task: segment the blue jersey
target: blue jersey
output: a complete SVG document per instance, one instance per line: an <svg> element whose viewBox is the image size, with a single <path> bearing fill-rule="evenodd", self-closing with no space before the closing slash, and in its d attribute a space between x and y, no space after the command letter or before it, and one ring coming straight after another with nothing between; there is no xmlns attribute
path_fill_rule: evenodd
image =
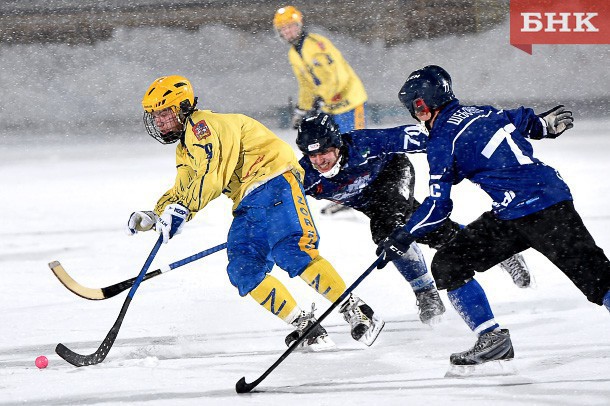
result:
<svg viewBox="0 0 610 406"><path fill-rule="evenodd" d="M530 109L522 107L514 110L499 110L490 106L463 106L455 99L443 109L436 118L428 142L428 161L430 169L430 194L413 214L405 227L416 239L435 229L450 215L453 206L450 196L452 185L459 183L466 177L486 192L493 199L492 212L499 218L505 220L519 218L539 211L559 202L573 199L569 189L557 171L533 156L533 148L526 138L539 139L546 135L545 126L540 118Z"/></svg>
<svg viewBox="0 0 610 406"><path fill-rule="evenodd" d="M406 125L387 129L371 129L355 130L341 135L346 153L345 162L338 174L331 178L325 178L315 169L306 155L298 161L305 170L304 186L306 194L310 195L317 199L326 199L357 209L362 209L369 204L370 194L362 193L378 176L395 155L408 153L425 152L427 140L426 134L421 131L421 127L414 125Z"/></svg>

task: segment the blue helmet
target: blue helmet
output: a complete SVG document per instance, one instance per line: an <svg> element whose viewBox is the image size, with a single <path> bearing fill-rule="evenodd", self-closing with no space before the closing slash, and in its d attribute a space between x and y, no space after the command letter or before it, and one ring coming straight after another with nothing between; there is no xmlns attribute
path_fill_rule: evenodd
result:
<svg viewBox="0 0 610 406"><path fill-rule="evenodd" d="M430 111L438 109L456 98L453 92L451 78L447 71L439 66L433 65L429 65L411 73L399 92L398 97L401 102L410 112L413 117L417 118L415 114L426 110Z"/></svg>
<svg viewBox="0 0 610 406"><path fill-rule="evenodd" d="M332 147L340 148L342 145L341 135L338 126L330 115L324 113L320 113L315 116L309 117L304 119L298 129L296 144L303 154L308 155L323 152Z"/></svg>

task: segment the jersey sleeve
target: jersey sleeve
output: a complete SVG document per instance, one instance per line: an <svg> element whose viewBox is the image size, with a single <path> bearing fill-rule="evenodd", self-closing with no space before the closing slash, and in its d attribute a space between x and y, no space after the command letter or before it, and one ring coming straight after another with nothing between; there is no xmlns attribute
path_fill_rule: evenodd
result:
<svg viewBox="0 0 610 406"><path fill-rule="evenodd" d="M169 190L165 192L157 202L154 210L157 215L161 215L167 205L180 202L182 194L185 192L195 176L195 172L186 164L185 158L186 150L180 145L178 145L176 153L176 168L177 172L174 184Z"/></svg>
<svg viewBox="0 0 610 406"><path fill-rule="evenodd" d="M540 117L537 116L532 109L523 107L512 110L504 110L505 117L514 124L516 128L524 137L532 139L541 139L546 137L546 128L543 124Z"/></svg>
<svg viewBox="0 0 610 406"><path fill-rule="evenodd" d="M305 77L295 68L293 68L294 73L297 80L298 86L298 98L297 107L303 110L310 110L313 106L316 96L314 87L311 84L309 80Z"/></svg>
<svg viewBox="0 0 610 406"><path fill-rule="evenodd" d="M159 215L168 203L178 202L190 210L189 220L212 200L221 194L224 186L218 170L220 156L218 135L213 134L205 139L206 143L193 143L190 149L183 147L185 156L177 159L177 172L176 181L173 188L168 191L158 202L155 210ZM190 166L180 165L180 161L185 160L187 154L192 163Z"/></svg>
<svg viewBox="0 0 610 406"><path fill-rule="evenodd" d="M371 129L355 130L350 133L357 135L360 143L366 143L371 150L381 149L380 153L421 153L426 152L428 139L427 134L419 125L405 125L397 127L382 129Z"/></svg>
<svg viewBox="0 0 610 406"><path fill-rule="evenodd" d="M427 132L419 125L407 125L403 127L404 138L403 149L408 153L419 153L426 152L427 148L428 136Z"/></svg>
<svg viewBox="0 0 610 406"><path fill-rule="evenodd" d="M192 213L196 213L202 209L212 200L219 196L222 192L224 188L223 181L218 169L220 160L220 143L217 135L214 134L206 139L207 143L194 143L190 152L194 158L195 166L196 170L195 175L182 196L182 202Z"/></svg>
<svg viewBox="0 0 610 406"><path fill-rule="evenodd" d="M439 227L443 222L449 218L453 208L453 203L451 199L451 189L456 179L453 170L453 150L451 145L440 145L437 147L428 151L428 161L430 169L429 194L410 218L405 227L408 232L416 238L420 238Z"/></svg>

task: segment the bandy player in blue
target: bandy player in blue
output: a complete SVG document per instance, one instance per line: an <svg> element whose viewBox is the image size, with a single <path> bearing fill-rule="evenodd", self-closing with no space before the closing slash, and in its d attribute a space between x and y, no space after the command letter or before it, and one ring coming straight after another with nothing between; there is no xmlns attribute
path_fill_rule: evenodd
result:
<svg viewBox="0 0 610 406"><path fill-rule="evenodd" d="M574 126L572 114L561 105L537 116L532 109L523 107L513 110L503 110L488 106L463 106L454 94L448 72L427 67L411 73L399 93L399 99L415 119L423 123L429 131L427 154L430 169L429 194L404 227L398 228L378 246L378 253L385 253L386 262L401 257L412 242L441 226L449 217L453 205L450 196L452 186L467 178L493 198L492 209L459 231L454 239L437 251L430 268L439 289L445 289L453 306L479 339L472 349L450 355L451 365L474 365L496 360L513 359L514 351L508 329L502 329L496 321L483 289L474 278L476 272L483 272L495 264L530 247L543 254L568 277L590 302L610 308L610 261L594 240L575 209L571 192L557 171L534 157L529 139L555 138Z"/></svg>

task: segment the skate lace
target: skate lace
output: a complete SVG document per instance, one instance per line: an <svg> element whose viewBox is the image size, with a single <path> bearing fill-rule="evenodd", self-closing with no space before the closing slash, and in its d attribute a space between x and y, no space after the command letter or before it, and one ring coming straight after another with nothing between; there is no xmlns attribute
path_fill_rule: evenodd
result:
<svg viewBox="0 0 610 406"><path fill-rule="evenodd" d="M464 356L471 355L478 352L493 343L499 340L499 337L491 333L485 334L479 337L479 338L473 347L469 350L463 353Z"/></svg>
<svg viewBox="0 0 610 406"><path fill-rule="evenodd" d="M435 292L436 291L430 291L422 292L416 295L416 304L421 310L428 309L435 309L438 307L437 303L438 303Z"/></svg>
<svg viewBox="0 0 610 406"><path fill-rule="evenodd" d="M359 299L355 299L351 294L349 299L343 304L339 311L343 314L345 320L353 327L360 324L368 322L368 318L362 311L359 306L361 301Z"/></svg>
<svg viewBox="0 0 610 406"><path fill-rule="evenodd" d="M515 280L524 278L527 271L523 263L519 259L519 254L516 254L501 263L503 267L511 276Z"/></svg>
<svg viewBox="0 0 610 406"><path fill-rule="evenodd" d="M315 303L312 303L311 310L312 311L308 313L304 311L302 311L302 313L295 322L296 322L296 329L302 332L303 331L308 327L310 322L314 317L314 313L316 309L315 307Z"/></svg>

